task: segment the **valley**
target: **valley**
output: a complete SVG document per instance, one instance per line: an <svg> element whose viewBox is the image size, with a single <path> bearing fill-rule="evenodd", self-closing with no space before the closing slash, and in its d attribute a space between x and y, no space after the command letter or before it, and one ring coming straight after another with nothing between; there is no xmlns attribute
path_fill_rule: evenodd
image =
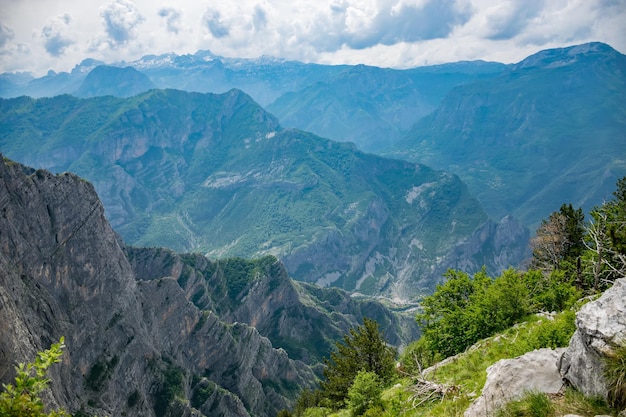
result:
<svg viewBox="0 0 626 417"><path fill-rule="evenodd" d="M170 53L115 63L86 59L71 70L37 78L26 73L0 73L0 359L0 382L12 381L16 363L28 361L63 337L65 353L51 369L46 405L68 409L74 416L107 415L258 417L317 415L347 416L356 409L348 393L362 377L349 372L339 378L343 397L328 391L329 371L342 366L336 352L366 319L377 323L384 346L399 355L384 388L371 416L461 415L484 387L483 375L464 383L465 371L487 372L487 365L540 348L557 348L560 359L574 332L582 333L574 319L591 294L599 295L624 275L623 207L626 172L626 56L606 44L597 42L540 51L515 64L469 61L404 69L356 65L323 65L272 58L228 58L206 51L183 55ZM451 384L459 395L436 397L455 411L416 402L410 391L418 384ZM544 271L535 270L540 242L556 250L555 261ZM572 226L561 205L569 203L589 215ZM422 365L456 370L423 383ZM577 227L586 247L572 255L568 232ZM593 376L564 369L562 378L595 379L601 361L594 356ZM620 327L624 307L619 295L609 295ZM531 337L515 345L520 328ZM609 351L620 343L604 338ZM580 355L572 344L568 356Z"/></svg>

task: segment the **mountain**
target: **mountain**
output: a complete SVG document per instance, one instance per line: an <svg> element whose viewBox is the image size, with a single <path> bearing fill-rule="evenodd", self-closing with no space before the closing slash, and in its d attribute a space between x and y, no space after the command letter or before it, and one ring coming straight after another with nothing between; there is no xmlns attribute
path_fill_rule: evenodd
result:
<svg viewBox="0 0 626 417"><path fill-rule="evenodd" d="M118 97L130 97L151 89L156 87L149 78L144 74L131 67L121 68L103 65L99 65L87 74L81 85L74 95L84 98L90 97L110 95Z"/></svg>
<svg viewBox="0 0 626 417"><path fill-rule="evenodd" d="M55 175L0 158L0 358L0 382L7 383L14 378L14 364L32 361L36 353L65 335L66 347L61 363L52 367L50 392L46 398L51 405L62 406L75 415L132 415L155 416L178 415L213 416L274 416L278 410L292 405L300 389L315 385L321 355L326 356L332 343L366 316L378 320L389 342L399 344L415 337L415 323L391 312L377 301L356 299L337 289L325 289L291 282L280 262L271 257L250 261L239 259L211 261L197 254L177 254L162 248L136 248L126 246L106 221L103 208L91 184L70 173Z"/></svg>
<svg viewBox="0 0 626 417"><path fill-rule="evenodd" d="M446 96L438 109L418 122L407 137L386 155L425 163L457 174L467 183L472 194L476 195L489 214L497 218L510 213L532 228L566 202L588 209L609 197L617 179L626 174L626 57L605 44L592 43L566 48L542 51L512 66L496 77L456 87Z"/></svg>
<svg viewBox="0 0 626 417"><path fill-rule="evenodd" d="M113 227L132 245L168 247L180 251L202 252L212 258L277 256L283 261L290 275L298 280L339 287L368 294L381 294L405 301L433 288L447 268L462 265L478 270L484 263L493 272L520 261L527 232L508 221L498 226L490 222L479 203L469 193L458 177L417 164L361 153L350 144L333 142L302 131L280 128L278 121L242 92L235 90L220 95L189 93L172 90L155 90L127 99L108 97L82 99L66 96L43 99L20 98L0 101L0 149L9 157L32 166L77 173L92 182L103 201ZM504 238L502 230L508 230L512 235Z"/></svg>
<svg viewBox="0 0 626 417"><path fill-rule="evenodd" d="M387 147L405 135L414 123L436 108L443 96L453 87L471 81L495 76L507 68L504 64L476 61L423 67L407 70L347 65L335 66L310 64L267 57L244 59L222 57L205 51L180 56L172 53L161 55L147 55L136 61L116 63L106 66L96 60L84 60L69 73L51 73L39 79L23 74L0 74L0 97L8 98L23 95L38 97L57 95L65 93L85 97L104 95L128 97L153 88L176 89L193 92L223 93L235 88L242 90L279 117L283 126L306 130L334 140L354 142L361 150L376 151Z"/></svg>
<svg viewBox="0 0 626 417"><path fill-rule="evenodd" d="M98 66L104 64L104 62L92 59L85 59L80 64L76 65L70 73L64 72L57 72L50 70L46 76L35 78L31 73L6 73L0 74L0 97L18 97L24 95L35 97L50 97L62 94L67 94L74 93L79 87L89 72Z"/></svg>
<svg viewBox="0 0 626 417"><path fill-rule="evenodd" d="M387 148L406 135L417 121L434 110L446 93L456 86L480 79L494 77L503 71L506 65L478 61L401 70L365 66L361 65L349 67L330 77L299 90L283 94L266 107L270 112L278 117L282 125L302 129L334 140L354 142L362 150L374 152Z"/></svg>

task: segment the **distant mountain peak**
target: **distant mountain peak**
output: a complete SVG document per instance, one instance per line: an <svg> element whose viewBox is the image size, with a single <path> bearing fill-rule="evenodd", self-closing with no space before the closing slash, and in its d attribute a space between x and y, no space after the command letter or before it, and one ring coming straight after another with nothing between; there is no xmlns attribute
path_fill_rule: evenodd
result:
<svg viewBox="0 0 626 417"><path fill-rule="evenodd" d="M620 53L608 45L600 42L593 42L562 48L546 49L531 55L518 63L512 66L513 70L536 67L551 68L570 65L579 61L579 60L588 58L591 56L604 55L611 56Z"/></svg>
<svg viewBox="0 0 626 417"><path fill-rule="evenodd" d="M151 89L155 87L149 77L132 67L126 67L122 68L118 67L103 65L99 65L88 74L75 94L76 96L85 98L90 97L109 95L120 97L129 97Z"/></svg>
<svg viewBox="0 0 626 417"><path fill-rule="evenodd" d="M72 74L86 74L92 71L96 67L101 65L105 65L105 62L101 61L91 58L87 58L82 61L78 64L71 70Z"/></svg>

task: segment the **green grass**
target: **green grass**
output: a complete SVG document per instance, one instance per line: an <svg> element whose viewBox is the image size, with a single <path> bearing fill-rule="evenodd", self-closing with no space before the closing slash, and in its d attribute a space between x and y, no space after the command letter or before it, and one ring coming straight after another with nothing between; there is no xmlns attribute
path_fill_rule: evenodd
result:
<svg viewBox="0 0 626 417"><path fill-rule="evenodd" d="M436 383L455 387L445 398L436 397L414 408L419 401L412 401L410 388L414 382L410 376L400 379L396 385L383 392L383 410L379 417L461 417L472 402L480 395L486 380L486 369L500 359L514 358L537 348L566 346L575 329L574 322L575 316L573 311L560 312L553 320L531 316L525 321L495 336L480 341L465 352L448 359L437 366L429 368L423 377ZM568 389L563 395L550 396L540 393L529 393L521 400L510 403L498 413L499 417L553 417L571 413L582 415L614 414L614 410L610 408L601 399L587 398L572 389ZM350 415L345 409L330 415L331 417L341 417Z"/></svg>

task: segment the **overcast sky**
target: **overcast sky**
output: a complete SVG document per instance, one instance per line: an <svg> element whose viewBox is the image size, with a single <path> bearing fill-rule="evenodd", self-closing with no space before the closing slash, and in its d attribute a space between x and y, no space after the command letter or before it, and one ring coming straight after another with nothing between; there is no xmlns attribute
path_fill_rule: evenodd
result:
<svg viewBox="0 0 626 417"><path fill-rule="evenodd" d="M626 52L626 0L290 0L225 0L215 1L105 0L0 0L0 71L30 71L42 76L47 70L68 71L85 58L95 58L109 63L135 60L144 55L171 52L183 54L203 49L228 57L254 57L266 55L308 62L363 64L401 68L455 61L481 59L508 63L517 62L538 50L595 41L605 42L621 52Z"/></svg>

